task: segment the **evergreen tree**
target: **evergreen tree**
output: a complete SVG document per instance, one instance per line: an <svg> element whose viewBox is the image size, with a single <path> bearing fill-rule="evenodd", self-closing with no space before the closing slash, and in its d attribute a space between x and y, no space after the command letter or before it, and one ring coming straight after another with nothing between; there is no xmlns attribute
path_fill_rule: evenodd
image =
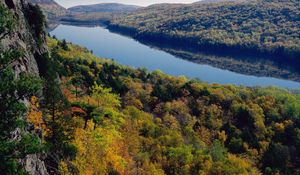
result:
<svg viewBox="0 0 300 175"><path fill-rule="evenodd" d="M15 22L13 18L13 16L1 3L0 5L0 39L4 38L7 35L12 31L16 23Z"/></svg>
<svg viewBox="0 0 300 175"><path fill-rule="evenodd" d="M23 158L29 154L40 152L42 148L42 146L36 134L30 133L25 130L28 125L25 119L25 116L28 109L27 108L23 101L31 98L29 97L36 95L36 93L40 91L42 86L42 81L37 77L30 75L25 74L21 74L16 77L10 64L13 60L15 58L19 56L20 52L5 52L1 50L0 53L0 101L0 166L0 172L4 174L23 174L20 172L23 172L17 163L18 160Z"/></svg>

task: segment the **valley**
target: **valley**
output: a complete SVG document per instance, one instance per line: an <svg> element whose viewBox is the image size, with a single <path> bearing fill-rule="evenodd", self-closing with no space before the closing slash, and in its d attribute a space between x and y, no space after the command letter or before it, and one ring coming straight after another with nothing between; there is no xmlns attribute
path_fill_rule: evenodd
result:
<svg viewBox="0 0 300 175"><path fill-rule="evenodd" d="M257 57L225 56L219 55L216 53L212 54L198 53L192 50L189 51L185 48L175 47L174 45L170 45L157 42L152 42L145 40L133 40L131 36L114 33L105 28L105 23L99 26L89 25L83 25L79 23L65 23L60 25L50 33L61 39L65 39L70 42L82 45L93 51L96 55L107 58L112 59L121 64L131 66L137 68L146 68L151 71L157 70L161 70L166 73L177 76L186 76L189 78L197 78L203 81L211 83L232 84L248 86L277 86L285 88L300 88L299 75L297 64L291 65L283 65L280 61L268 60L265 57L261 58Z"/></svg>
<svg viewBox="0 0 300 175"><path fill-rule="evenodd" d="M206 0L188 4L162 3L143 7L113 3L84 6L92 0L77 1L30 0L33 4L25 0L0 0L0 174L7 175L300 175L300 73L299 54L300 24L299 13L300 5L298 0ZM80 6L67 9L56 2L64 4L77 2Z"/></svg>
<svg viewBox="0 0 300 175"><path fill-rule="evenodd" d="M200 2L186 5L178 4L162 4L145 7L132 6L113 3L108 3L74 7L67 9L69 13L61 17L55 26L50 20L49 23L50 32L61 23L63 24L80 26L81 25L93 27L99 25L109 29L112 32L133 38L139 42L149 46L163 51L169 53L175 57L203 65L208 65L221 70L226 70L243 75L262 77L269 77L299 82L300 78L299 73L300 62L299 57L299 39L297 39L298 32L292 34L300 25L295 16L298 13L295 7L300 4L294 0L289 3L280 2L276 5L273 1L265 4L261 5L257 2L235 1L200 1ZM283 86L273 81L266 81L260 78L262 83L257 83L260 81L247 81L247 84L243 83L241 79L233 78L233 76L221 80L217 80L211 76L204 76L196 75L195 71L191 72L171 73L176 71L171 71L167 69L163 69L163 71L175 75L183 75L193 78L199 78L204 81L215 83L232 83L240 85L254 86L259 85L273 85L290 88L293 86ZM240 11L248 11L243 16L228 18L227 16L233 14L238 13ZM135 66L142 66L154 71L153 66L129 63L128 65ZM117 59L122 56L106 55L102 55L99 52L99 56L106 56L112 59ZM264 6L270 6L273 12L265 10ZM226 20L216 19L216 17L223 15ZM276 23L276 16L282 20ZM222 11L229 13L221 15ZM288 9L284 9L285 5L288 5ZM278 30L283 27L287 30ZM175 13L174 18L170 15ZM255 9L251 13L251 8ZM199 19L194 18L199 15ZM290 20L294 22L285 22ZM216 24L210 24L211 21ZM286 24L288 26L279 26ZM127 64L124 61L120 63ZM251 30L250 34L247 30ZM180 26L176 27L175 24Z"/></svg>

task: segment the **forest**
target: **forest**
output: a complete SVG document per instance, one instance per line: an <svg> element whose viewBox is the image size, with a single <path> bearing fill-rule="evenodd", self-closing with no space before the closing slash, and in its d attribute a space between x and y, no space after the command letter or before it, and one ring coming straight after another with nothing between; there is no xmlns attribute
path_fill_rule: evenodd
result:
<svg viewBox="0 0 300 175"><path fill-rule="evenodd" d="M45 138L51 149L58 157L59 162L50 161L53 167L57 166L60 174L191 174L299 174L300 114L300 96L283 89L279 89L275 87L263 88L251 88L229 85L209 84L196 80L190 80L184 77L174 77L164 74L160 71L150 72L144 69L135 69L119 65L110 60L97 58L89 50L54 38L48 38L48 45L51 50L51 56L41 70L47 70L41 74L47 82L44 89L45 99L36 100L34 104L39 102L44 114L48 116L44 127L46 131ZM61 82L56 81L58 77L53 77L51 71L58 72Z"/></svg>
<svg viewBox="0 0 300 175"><path fill-rule="evenodd" d="M198 174L219 175L256 175L260 174L271 175L283 174L296 175L300 173L300 94L291 92L287 89L237 86L231 85L209 84L196 79L189 79L185 77L174 77L158 71L150 72L142 68L137 69L120 65L111 60L96 57L86 48L48 36L47 41L49 52L35 57L39 71L39 76L22 72L16 76L15 67L9 64L26 55L23 49L4 49L0 46L0 139L0 173L9 175L28 174L20 164L20 160L29 155L40 154L44 156L45 165L49 174L71 175L76 174L91 175L95 174L122 175L194 175ZM45 20L38 6L29 5L24 10L37 44L43 45ZM14 15L0 4L0 26L1 36L7 35L19 25Z"/></svg>
<svg viewBox="0 0 300 175"><path fill-rule="evenodd" d="M299 10L300 2L297 0L259 0L253 1L207 3L196 3L187 5L175 4L159 4L140 9L128 15L117 17L110 22L110 28L129 31L134 37L151 40L159 40L159 42L167 42L201 50L206 50L224 52L226 49L229 53L242 54L265 54L283 58L291 58L297 61L300 56L300 38L299 27L300 29Z"/></svg>

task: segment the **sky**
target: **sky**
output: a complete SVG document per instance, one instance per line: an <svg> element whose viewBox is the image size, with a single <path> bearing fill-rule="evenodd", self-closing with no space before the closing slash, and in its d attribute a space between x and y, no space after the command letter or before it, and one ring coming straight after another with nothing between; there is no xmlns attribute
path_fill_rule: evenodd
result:
<svg viewBox="0 0 300 175"><path fill-rule="evenodd" d="M58 3L63 6L67 8L78 5L94 4L101 3L110 3L112 2L117 3L130 4L143 6L147 6L152 4L161 3L190 3L198 1L199 0L54 0Z"/></svg>

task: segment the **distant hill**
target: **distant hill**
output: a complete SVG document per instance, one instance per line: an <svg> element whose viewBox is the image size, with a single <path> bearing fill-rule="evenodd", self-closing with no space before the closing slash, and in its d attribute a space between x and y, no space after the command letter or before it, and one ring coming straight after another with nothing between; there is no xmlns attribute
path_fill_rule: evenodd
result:
<svg viewBox="0 0 300 175"><path fill-rule="evenodd" d="M34 4L38 4L40 6L47 16L48 19L55 19L60 18L60 17L65 15L68 14L68 10L65 8L61 6L53 0L27 0L30 2Z"/></svg>
<svg viewBox="0 0 300 175"><path fill-rule="evenodd" d="M182 5L155 5L140 9L130 14L112 20L110 24L110 28L129 32L137 38L159 40L159 42L170 42L198 49L216 51L238 52L240 54L268 54L283 58L294 58L299 60L300 56L299 21L300 5L300 0L249 0L241 2L228 2L206 3L198 3ZM221 0L206 0L203 2L215 2Z"/></svg>
<svg viewBox="0 0 300 175"><path fill-rule="evenodd" d="M129 13L133 12L140 8L139 6L131 5L127 5L116 3L100 3L102 4L86 5L82 5L69 8L68 10L70 13L61 18L62 21L69 22L89 23L93 23L104 22L109 21L118 16L125 15Z"/></svg>
<svg viewBox="0 0 300 175"><path fill-rule="evenodd" d="M69 8L68 10L72 12L73 13L88 13L105 12L131 12L136 10L141 7L133 5L127 5L116 3L100 3L102 4L86 5L82 5Z"/></svg>
<svg viewBox="0 0 300 175"><path fill-rule="evenodd" d="M196 1L196 5L198 3L212 3L227 2L244 2L248 0L202 0L197 2Z"/></svg>

